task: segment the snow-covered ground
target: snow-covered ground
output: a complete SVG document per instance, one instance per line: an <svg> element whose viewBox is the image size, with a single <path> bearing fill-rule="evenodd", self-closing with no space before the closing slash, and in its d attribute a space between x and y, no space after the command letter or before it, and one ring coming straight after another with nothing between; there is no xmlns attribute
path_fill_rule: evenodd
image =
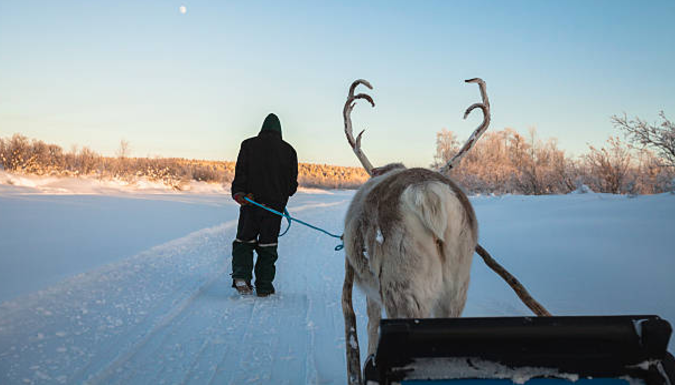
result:
<svg viewBox="0 0 675 385"><path fill-rule="evenodd" d="M334 251L335 239L296 224L281 240L276 285L279 294L266 298L236 296L230 285L230 255L238 208L220 186L198 186L190 193L176 193L155 187L107 185L87 180L14 180L11 185L0 175L0 384L48 383L219 384L265 383L284 384L308 383L345 384L344 341L340 297L344 265L342 252ZM479 219L481 244L525 284L532 294L554 314L656 314L675 322L675 194L631 198L604 194L575 195L530 197L514 196L472 198ZM508 287L476 257L465 316L525 315L530 314ZM304 191L292 198L289 211L301 219L338 233L353 191ZM365 301L359 293L355 300L362 346L367 343L365 332Z"/></svg>

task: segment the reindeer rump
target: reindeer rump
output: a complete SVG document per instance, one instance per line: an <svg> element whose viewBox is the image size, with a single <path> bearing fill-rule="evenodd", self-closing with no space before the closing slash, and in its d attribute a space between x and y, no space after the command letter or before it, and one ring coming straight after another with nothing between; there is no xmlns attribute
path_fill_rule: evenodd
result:
<svg viewBox="0 0 675 385"><path fill-rule="evenodd" d="M465 195L450 179L425 169L408 169L400 168L374 178L365 184L354 197L347 216L345 239L347 257L355 272L355 282L372 299L383 305L389 318L409 318L458 316L461 312L465 302L472 256L477 240L477 224L473 210Z"/></svg>

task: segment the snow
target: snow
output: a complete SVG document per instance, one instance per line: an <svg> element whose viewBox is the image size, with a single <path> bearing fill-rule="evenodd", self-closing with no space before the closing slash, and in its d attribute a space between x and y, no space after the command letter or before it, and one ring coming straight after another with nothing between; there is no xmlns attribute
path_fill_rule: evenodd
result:
<svg viewBox="0 0 675 385"><path fill-rule="evenodd" d="M229 274L238 207L220 185L180 192L112 183L103 187L91 180L15 180L10 186L0 174L0 384L83 383L143 384L150 383L216 383L341 384L346 382L345 344L344 331L340 300L345 254L334 251L335 239L297 224L280 241L275 296L264 298L236 296ZM675 322L675 282L671 277L675 269L675 194L631 198L590 193L535 197L513 196L471 198L479 219L481 244L522 282L539 301L556 315L627 314L656 314ZM509 287L476 257L464 316L530 315ZM289 210L293 216L336 233L341 233L343 219L353 191L304 191L291 198ZM354 302L361 347L367 345L365 299L356 291Z"/></svg>
<svg viewBox="0 0 675 385"><path fill-rule="evenodd" d="M645 371L649 369L651 367L655 367L659 365L661 361L653 360L648 360L628 367L634 368L638 368Z"/></svg>
<svg viewBox="0 0 675 385"><path fill-rule="evenodd" d="M358 344L354 336L352 334L350 337L349 344L352 349L358 349Z"/></svg>
<svg viewBox="0 0 675 385"><path fill-rule="evenodd" d="M594 193L590 187L585 184L579 184L577 188L571 193L574 194L579 194Z"/></svg>
<svg viewBox="0 0 675 385"><path fill-rule="evenodd" d="M427 379L434 380L445 379L449 377L459 379L469 378L490 379L509 379L516 384L524 384L531 379L537 377L551 377L563 379L573 382L578 381L579 375L567 373L562 373L555 369L539 367L527 367L511 368L498 363L484 360L477 358L431 358L429 359L419 359L402 369L412 369L413 371L409 373L408 379L412 380L417 379Z"/></svg>
<svg viewBox="0 0 675 385"><path fill-rule="evenodd" d="M173 188L159 181L151 181L144 177L129 181L122 179L100 179L85 176L76 178L72 177L25 175L14 174L5 172L0 169L0 193L7 191L13 193L19 192L30 193L65 194L69 195L80 194L112 195L149 194L165 194L169 193L178 194ZM195 181L191 181L182 185L182 192L189 192L201 194L229 194L229 184L225 185ZM298 191L316 194L332 194L332 191L301 187Z"/></svg>
<svg viewBox="0 0 675 385"><path fill-rule="evenodd" d="M376 235L376 241L381 244L384 242L384 239L380 229L378 227Z"/></svg>
<svg viewBox="0 0 675 385"><path fill-rule="evenodd" d="M107 195L54 195L0 192L0 254L0 301L45 288L75 274L84 273L101 266L132 256L157 245L167 242L203 228L217 226L225 219L236 216L237 210L222 195L152 194L127 194L123 197Z"/></svg>
<svg viewBox="0 0 675 385"><path fill-rule="evenodd" d="M78 177L80 178L51 176L19 175L0 171L0 191L22 191L28 193L35 193L39 192L51 194L105 194L109 195L142 193L147 194L161 194L174 191L171 187L158 181L151 181L145 178L140 178L133 181L126 181L122 179L98 179L90 177ZM205 194L212 193L221 193L227 190L223 185L192 181L182 188L186 191Z"/></svg>

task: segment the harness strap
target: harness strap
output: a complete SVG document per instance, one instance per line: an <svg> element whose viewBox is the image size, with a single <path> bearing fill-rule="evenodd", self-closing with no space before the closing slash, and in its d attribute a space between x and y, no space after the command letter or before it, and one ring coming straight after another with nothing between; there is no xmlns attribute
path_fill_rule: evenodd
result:
<svg viewBox="0 0 675 385"><path fill-rule="evenodd" d="M284 217L289 221L289 225L288 229L284 233L284 234L290 229L290 225L291 221L294 221L321 232L334 238L340 239L342 242L342 236L333 234L323 229L293 217L285 210L285 214L265 206L259 203L254 201L247 197L244 197L245 200L254 205L261 208L280 216ZM344 243L342 243L334 248L337 251L344 249Z"/></svg>

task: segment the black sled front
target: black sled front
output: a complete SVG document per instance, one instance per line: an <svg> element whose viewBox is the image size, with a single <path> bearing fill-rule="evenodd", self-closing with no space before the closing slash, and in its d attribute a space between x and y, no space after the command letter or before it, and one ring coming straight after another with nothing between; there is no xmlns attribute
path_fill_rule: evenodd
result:
<svg viewBox="0 0 675 385"><path fill-rule="evenodd" d="M586 316L582 317L515 317L436 319L387 319L381 321L379 343L376 356L367 361L364 370L366 383L416 385L506 385L516 384L541 385L675 385L675 361L667 349L672 329L670 324L657 316Z"/></svg>

